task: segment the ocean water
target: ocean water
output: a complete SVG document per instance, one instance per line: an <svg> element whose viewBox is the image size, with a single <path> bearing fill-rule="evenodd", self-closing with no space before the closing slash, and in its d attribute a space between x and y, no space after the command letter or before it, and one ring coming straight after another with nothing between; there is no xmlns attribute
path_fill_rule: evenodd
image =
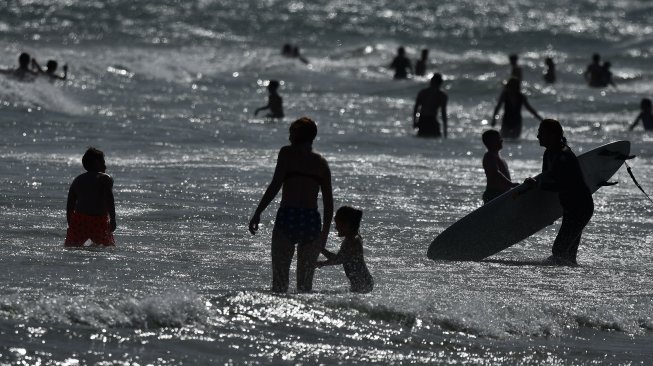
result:
<svg viewBox="0 0 653 366"><path fill-rule="evenodd" d="M629 163L644 188L653 191L653 136L626 129L638 113L640 98L650 97L653 84L653 5L646 1L474 0L397 2L385 0L351 1L72 0L0 1L0 66L14 67L18 53L28 51L42 63L51 57L71 66L69 80L20 82L0 76L0 364L42 365L305 364L650 364L653 353L653 206L636 188L623 168L613 178L621 183L595 193L596 214L586 229L575 268L536 265L548 256L559 222L483 262L436 262L426 259L427 246L438 233L479 205L486 180L480 163L484 150L480 140L508 71L507 53L520 53L528 99L543 116L561 119L572 148L579 153L613 140L630 140L636 158ZM366 259L377 284L373 293L349 294L347 281L340 267L318 269L312 294L270 294L270 239L278 198L263 214L261 231L252 237L245 227L272 175L278 149L286 143L288 123L304 114L318 121L319 135L313 147L327 158L332 170L336 206L350 204L364 209L362 228ZM105 151L109 173L114 177L118 219L115 249L64 250L65 204L69 183L82 172L81 155L90 144ZM415 96L429 78L393 81L387 67L400 44L414 61L423 47L431 49L429 72L443 72L449 100L450 139L416 139L409 119ZM537 122L525 111L523 139L505 144L503 153L517 182L539 172L543 150L535 138ZM594 51L612 63L617 88L588 89L581 76ZM279 79L287 118L281 122L252 117L254 109L265 104L268 79ZM556 60L559 82L551 87L542 83L543 61L548 55ZM310 65L278 56L285 42L299 45ZM327 245L334 250L340 243L333 234Z"/></svg>

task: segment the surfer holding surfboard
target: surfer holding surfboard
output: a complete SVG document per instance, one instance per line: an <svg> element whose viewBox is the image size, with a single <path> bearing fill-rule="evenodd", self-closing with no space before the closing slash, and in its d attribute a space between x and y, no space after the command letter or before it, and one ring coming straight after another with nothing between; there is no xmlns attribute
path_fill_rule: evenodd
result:
<svg viewBox="0 0 653 366"><path fill-rule="evenodd" d="M583 230L593 216L594 206L591 192L586 184L581 167L576 156L567 144L561 124L557 120L545 119L540 124L537 137L540 145L546 148L543 158L543 173L537 179L527 178L525 182L528 187L532 188L536 186L543 190L548 191L558 192L560 204L563 210L563 217L561 226L552 248L552 256L547 259L554 264L571 265L577 265L577 252Z"/></svg>

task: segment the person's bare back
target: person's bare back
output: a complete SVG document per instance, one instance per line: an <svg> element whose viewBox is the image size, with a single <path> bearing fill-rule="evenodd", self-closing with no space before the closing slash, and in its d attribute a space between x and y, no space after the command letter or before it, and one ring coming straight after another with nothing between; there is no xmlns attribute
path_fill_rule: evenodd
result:
<svg viewBox="0 0 653 366"><path fill-rule="evenodd" d="M110 210L110 203L112 195L113 180L108 174L100 172L87 172L76 177L70 187L69 193L69 197L74 203L74 211L83 214L91 216L102 216L108 214Z"/></svg>

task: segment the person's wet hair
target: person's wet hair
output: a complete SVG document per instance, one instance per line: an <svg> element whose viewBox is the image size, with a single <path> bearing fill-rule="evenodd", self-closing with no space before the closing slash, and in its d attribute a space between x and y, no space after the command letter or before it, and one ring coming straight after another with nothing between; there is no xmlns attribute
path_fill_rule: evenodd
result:
<svg viewBox="0 0 653 366"><path fill-rule="evenodd" d="M653 104L651 100L652 99L646 98L641 99L640 108L644 110L645 109L649 110L653 109Z"/></svg>
<svg viewBox="0 0 653 366"><path fill-rule="evenodd" d="M293 144L312 143L317 135L317 126L315 122L311 119L307 117L303 117L291 123L290 130L296 131L296 138L292 142Z"/></svg>
<svg viewBox="0 0 653 366"><path fill-rule="evenodd" d="M19 64L22 67L28 67L31 57L28 53L21 53L18 58Z"/></svg>
<svg viewBox="0 0 653 366"><path fill-rule="evenodd" d="M443 81L443 78L441 74L439 73L435 73L432 77L430 81L430 84L434 86L441 85Z"/></svg>
<svg viewBox="0 0 653 366"><path fill-rule="evenodd" d="M84 154L82 158L82 164L86 171L97 171L97 163L104 161L104 153L100 150L93 147L89 147Z"/></svg>
<svg viewBox="0 0 653 366"><path fill-rule="evenodd" d="M541 129L546 131L559 138L562 143L566 144L566 140L561 123L559 121L552 119L545 119L541 121L540 126Z"/></svg>
<svg viewBox="0 0 653 366"><path fill-rule="evenodd" d="M358 233L363 212L350 206L341 206L337 211L335 217L337 219L341 219L349 224L352 230L356 233Z"/></svg>
<svg viewBox="0 0 653 366"><path fill-rule="evenodd" d="M502 139L501 138L499 131L492 129L491 129L482 133L482 140L485 146L488 147L488 145L493 141Z"/></svg>

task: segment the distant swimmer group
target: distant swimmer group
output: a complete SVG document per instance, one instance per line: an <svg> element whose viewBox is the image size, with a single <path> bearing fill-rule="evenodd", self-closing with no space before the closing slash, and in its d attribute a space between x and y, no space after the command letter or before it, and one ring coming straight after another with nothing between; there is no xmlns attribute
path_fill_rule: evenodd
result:
<svg viewBox="0 0 653 366"><path fill-rule="evenodd" d="M66 65L62 66L63 72L62 76L57 74L58 62L54 60L50 60L47 62L45 71L38 62L27 53L21 53L18 58L18 67L14 69L0 69L0 73L17 79L21 81L29 81L38 76L46 76L53 80L66 80L68 73L68 66Z"/></svg>

